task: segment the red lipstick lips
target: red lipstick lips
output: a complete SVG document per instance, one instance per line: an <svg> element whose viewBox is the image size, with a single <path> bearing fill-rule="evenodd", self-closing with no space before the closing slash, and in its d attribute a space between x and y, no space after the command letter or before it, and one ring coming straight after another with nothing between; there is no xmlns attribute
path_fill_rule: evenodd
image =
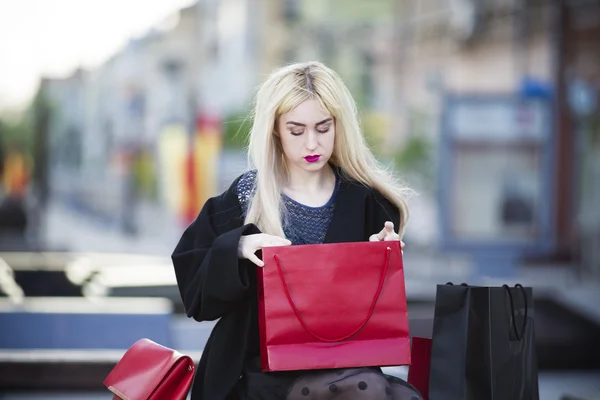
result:
<svg viewBox="0 0 600 400"><path fill-rule="evenodd" d="M316 162L320 159L320 155L308 155L310 156L306 156L305 159L307 162L312 163Z"/></svg>

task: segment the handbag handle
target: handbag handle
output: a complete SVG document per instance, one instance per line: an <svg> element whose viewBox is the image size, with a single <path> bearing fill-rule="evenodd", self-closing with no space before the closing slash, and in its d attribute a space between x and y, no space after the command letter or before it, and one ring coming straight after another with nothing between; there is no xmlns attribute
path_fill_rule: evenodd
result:
<svg viewBox="0 0 600 400"><path fill-rule="evenodd" d="M504 284L503 286L508 294L510 303L511 310L512 324L517 341L521 341L522 338L525 332L527 322L528 312L527 296L525 290L521 284L518 283L514 285L515 288L519 287L523 295L524 301L524 317L521 331L520 335L516 325L515 312L512 294L511 294L509 285Z"/></svg>
<svg viewBox="0 0 600 400"><path fill-rule="evenodd" d="M372 316L377 302L382 291L389 264L391 252L391 248L387 246L385 262L376 293L371 304L366 318L360 323L358 327L348 334L335 338L325 338L319 335L309 328L296 306L292 298L284 276L279 257L275 253L274 257L287 299L302 326L310 335L319 340L325 342L337 342L345 340L356 334L359 331L365 326Z"/></svg>
<svg viewBox="0 0 600 400"><path fill-rule="evenodd" d="M467 287L469 287L468 284L463 282L463 283L460 284L460 286ZM452 282L447 282L446 285L453 286L454 286L454 283Z"/></svg>

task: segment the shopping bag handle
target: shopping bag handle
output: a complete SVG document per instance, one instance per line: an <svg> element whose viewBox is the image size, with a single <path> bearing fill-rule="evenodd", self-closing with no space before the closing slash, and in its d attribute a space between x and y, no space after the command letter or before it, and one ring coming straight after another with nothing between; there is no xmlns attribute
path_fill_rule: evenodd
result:
<svg viewBox="0 0 600 400"><path fill-rule="evenodd" d="M510 303L512 320L512 325L517 341L521 341L522 338L525 332L527 322L528 312L527 296L525 290L521 284L518 283L514 285L515 288L519 287L523 295L524 301L524 317L522 327L520 335L519 333L516 324L514 304L512 295L510 291L510 287L505 283L503 286L508 294Z"/></svg>
<svg viewBox="0 0 600 400"><path fill-rule="evenodd" d="M302 326L310 335L319 340L325 342L337 342L345 340L353 336L365 326L372 316L377 302L381 294L388 268L391 252L391 248L387 246L385 262L379 282L377 290L371 304L366 318L360 323L358 327L348 334L335 338L326 338L321 336L316 333L308 326L295 304L293 300L284 276L283 271L279 257L275 253L274 257L287 299Z"/></svg>

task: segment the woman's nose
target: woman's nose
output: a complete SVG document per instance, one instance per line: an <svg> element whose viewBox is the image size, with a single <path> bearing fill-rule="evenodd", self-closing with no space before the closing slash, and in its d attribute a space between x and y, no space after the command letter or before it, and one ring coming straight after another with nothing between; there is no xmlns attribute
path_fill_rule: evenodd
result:
<svg viewBox="0 0 600 400"><path fill-rule="evenodd" d="M312 150L316 149L318 144L318 140L317 136L315 132L309 131L307 135L307 137L306 146L307 150Z"/></svg>

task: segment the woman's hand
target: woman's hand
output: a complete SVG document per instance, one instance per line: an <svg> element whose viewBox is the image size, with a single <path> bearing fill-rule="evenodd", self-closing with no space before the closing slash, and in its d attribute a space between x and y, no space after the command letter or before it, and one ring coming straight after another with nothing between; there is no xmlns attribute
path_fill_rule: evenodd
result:
<svg viewBox="0 0 600 400"><path fill-rule="evenodd" d="M264 262L257 257L255 253L264 247L277 246L288 246L293 243L287 239L276 236L261 233L259 234L253 234L241 237L238 246L238 257L249 260L260 267L264 267Z"/></svg>
<svg viewBox="0 0 600 400"><path fill-rule="evenodd" d="M369 241L400 241L400 242L402 250L404 247L404 242L401 241L399 236L394 230L394 224L390 221L386 221L383 228L379 233L374 234L369 237Z"/></svg>

